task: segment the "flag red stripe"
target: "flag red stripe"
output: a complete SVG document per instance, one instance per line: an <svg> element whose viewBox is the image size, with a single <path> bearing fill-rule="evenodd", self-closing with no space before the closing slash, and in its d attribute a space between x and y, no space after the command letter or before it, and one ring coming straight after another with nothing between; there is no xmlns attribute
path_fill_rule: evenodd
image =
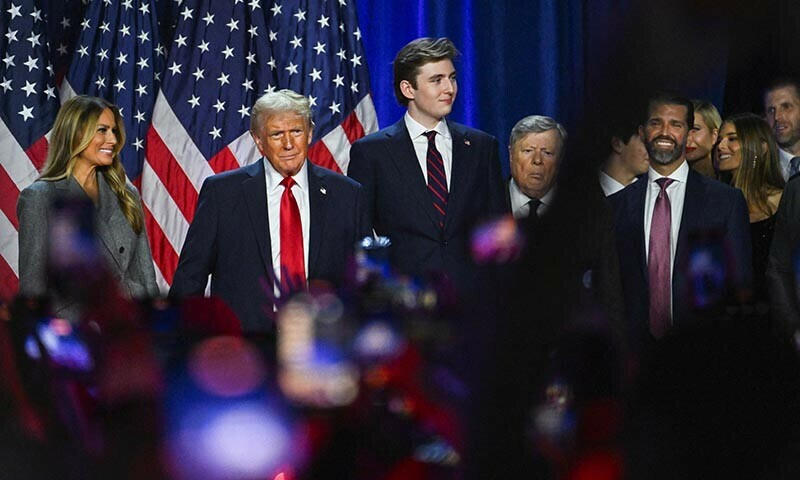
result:
<svg viewBox="0 0 800 480"><path fill-rule="evenodd" d="M13 270L3 257L0 255L0 282L0 301L9 301L17 294L19 286L19 282L17 277Z"/></svg>
<svg viewBox="0 0 800 480"><path fill-rule="evenodd" d="M31 160L38 171L41 171L45 163L48 149L48 142L46 137L43 136L29 147L25 152Z"/></svg>
<svg viewBox="0 0 800 480"><path fill-rule="evenodd" d="M355 110L349 115L347 116L341 125L344 130L347 137L350 143L351 144L366 135L361 124L358 119Z"/></svg>
<svg viewBox="0 0 800 480"><path fill-rule="evenodd" d="M145 205L144 209L146 228L150 243L152 256L166 282L171 285L178 260L178 255L172 247L160 226L155 220L149 209Z"/></svg>
<svg viewBox="0 0 800 480"><path fill-rule="evenodd" d="M0 192L3 192L0 196L0 209L7 217L13 225L15 229L19 229L17 216L16 213L16 205L19 194L19 191L17 186L8 174L4 168L0 167Z"/></svg>
<svg viewBox="0 0 800 480"><path fill-rule="evenodd" d="M148 163L156 174L188 222L192 220L196 203L198 198L198 194L195 188L162 140L154 128L150 128L147 135L147 145L146 158Z"/></svg>
<svg viewBox="0 0 800 480"><path fill-rule="evenodd" d="M241 167L229 148L225 147L219 152L209 161L209 165L215 173L219 173Z"/></svg>
<svg viewBox="0 0 800 480"><path fill-rule="evenodd" d="M338 173L342 173L342 172L326 145L321 141L317 141L309 150L309 157L314 164L320 166L327 168Z"/></svg>

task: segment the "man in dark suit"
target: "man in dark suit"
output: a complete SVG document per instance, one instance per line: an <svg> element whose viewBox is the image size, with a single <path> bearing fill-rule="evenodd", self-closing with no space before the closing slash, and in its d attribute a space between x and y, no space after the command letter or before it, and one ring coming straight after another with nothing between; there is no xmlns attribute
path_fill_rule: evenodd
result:
<svg viewBox="0 0 800 480"><path fill-rule="evenodd" d="M252 109L251 134L263 160L244 167L207 178L201 190L196 212L181 253L170 294L178 297L203 294L210 274L211 293L223 299L239 317L245 332L270 332L272 328L275 298L306 287L307 281L321 280L335 284L342 279L346 260L357 242L369 229L366 221L362 187L353 180L312 164L306 157L312 135L313 123L308 99L290 90L283 90L260 97Z"/></svg>
<svg viewBox="0 0 800 480"><path fill-rule="evenodd" d="M622 335L624 327L624 306L611 209L603 199L599 189L590 187L584 178L561 170L567 137L566 129L554 119L546 116L532 115L519 120L510 132L509 149L511 177L507 183L507 203L509 211L519 220L527 236L527 247L523 261L525 265L518 279L529 292L521 295L529 300L537 294L537 316L544 317L544 311L551 312L555 325L561 326L571 321L572 310L579 301L586 301L585 309L595 308L602 313L614 335ZM552 304L552 308L542 308Z"/></svg>
<svg viewBox="0 0 800 480"><path fill-rule="evenodd" d="M771 246L766 275L771 304L771 310L774 320L788 333L793 334L800 326L800 302L797 277L797 254L800 243L800 179L795 178L786 184L776 216L776 221L774 235Z"/></svg>
<svg viewBox="0 0 800 480"><path fill-rule="evenodd" d="M400 50L393 63L395 94L399 102L408 108L406 115L395 124L358 141L351 148L348 175L362 184L366 192L368 214L376 233L391 238L390 262L400 273L418 275L434 272L444 273L463 289L473 286L475 274L470 258L469 241L471 229L480 219L503 212L503 195L497 141L485 133L447 120L457 93L456 73L452 60L458 52L449 39L420 38L411 42Z"/></svg>
<svg viewBox="0 0 800 480"><path fill-rule="evenodd" d="M648 328L653 337L660 338L672 328L689 321L696 309L706 307L707 295L695 288L713 286L708 283L722 276L736 292L746 292L750 287L752 278L751 247L747 205L741 192L717 181L706 178L690 169L685 159L685 146L689 128L693 123L693 108L691 102L677 94L661 93L648 100L646 121L638 131L648 151L650 167L646 176L610 197L615 213L616 236L629 324L633 326L634 344L646 337Z"/></svg>

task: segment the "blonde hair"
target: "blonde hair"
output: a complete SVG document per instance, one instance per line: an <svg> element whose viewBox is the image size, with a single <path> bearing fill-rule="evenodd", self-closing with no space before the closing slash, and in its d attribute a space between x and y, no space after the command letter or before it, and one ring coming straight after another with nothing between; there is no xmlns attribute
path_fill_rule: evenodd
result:
<svg viewBox="0 0 800 480"><path fill-rule="evenodd" d="M711 131L720 129L722 122L722 120L718 110L711 102L700 99L693 99L692 102L694 109L694 113L698 114L702 117L704 122Z"/></svg>
<svg viewBox="0 0 800 480"><path fill-rule="evenodd" d="M775 207L769 204L768 198L770 194L783 189L785 184L779 165L779 156L777 147L769 125L763 118L751 113L743 113L730 116L724 121L734 126L740 147L741 155L741 163L734 173L732 183L737 188L741 190L751 210L757 210L771 217L775 212ZM766 145L766 151L763 150Z"/></svg>
<svg viewBox="0 0 800 480"><path fill-rule="evenodd" d="M116 125L115 132L118 140L113 149L113 159L111 165L97 168L117 197L119 206L136 234L142 233L144 221L142 209L136 197L126 186L126 176L119 155L125 140L125 131L122 118L117 107L104 99L80 95L67 100L61 107L55 120L49 144L46 163L42 170L39 179L47 181L62 180L71 176L78 157L89 145L95 134L95 127L103 111L107 108L113 113Z"/></svg>

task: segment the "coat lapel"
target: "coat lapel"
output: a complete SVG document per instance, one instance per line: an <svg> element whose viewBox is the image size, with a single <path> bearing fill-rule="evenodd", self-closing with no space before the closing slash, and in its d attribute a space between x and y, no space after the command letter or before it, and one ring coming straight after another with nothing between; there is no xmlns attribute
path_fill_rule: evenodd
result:
<svg viewBox="0 0 800 480"><path fill-rule="evenodd" d="M469 193L465 190L473 183L468 180L469 175L476 170L474 165L475 161L470 140L462 126L454 123L448 122L448 128L450 131L452 139L452 163L451 176L446 215L445 220L445 229L447 229L453 218L459 218L461 210L465 204L464 200Z"/></svg>
<svg viewBox="0 0 800 480"><path fill-rule="evenodd" d="M320 175L319 167L314 166L311 162L307 160L308 168L307 168L309 191L310 232L309 245L309 261L307 278L315 278L317 275L318 256L319 257L327 216L327 192L326 183L324 177Z"/></svg>
<svg viewBox="0 0 800 480"><path fill-rule="evenodd" d="M630 202L627 214L631 222L631 227L629 232L637 238L636 244L638 248L640 260L639 262L643 277L646 283L648 279L647 252L645 243L644 220L644 211L645 207L646 193L648 186L648 180L647 173L639 178L631 188L635 189L633 193L634 201Z"/></svg>
<svg viewBox="0 0 800 480"><path fill-rule="evenodd" d="M388 155L391 159L400 174L399 180L405 187L409 189L421 208L427 215L433 225L438 229L438 222L423 173L420 168L412 142L403 119L387 129L386 134L391 140L386 146Z"/></svg>
<svg viewBox="0 0 800 480"><path fill-rule="evenodd" d="M122 273L126 271L134 248L135 235L130 224L124 215L119 205L117 196L110 188L102 174L97 174L99 201L96 217L96 223L97 235L101 242L108 250Z"/></svg>
<svg viewBox="0 0 800 480"><path fill-rule="evenodd" d="M273 271L271 249L271 240L269 232L269 224L267 204L266 182L263 159L244 168L250 177L242 183L242 190L253 230L266 272L270 278Z"/></svg>
<svg viewBox="0 0 800 480"><path fill-rule="evenodd" d="M676 261L682 258L683 251L687 246L688 236L690 232L701 230L702 214L702 209L696 207L703 204L704 194L704 187L698 173L691 169L688 175L682 215L675 256Z"/></svg>

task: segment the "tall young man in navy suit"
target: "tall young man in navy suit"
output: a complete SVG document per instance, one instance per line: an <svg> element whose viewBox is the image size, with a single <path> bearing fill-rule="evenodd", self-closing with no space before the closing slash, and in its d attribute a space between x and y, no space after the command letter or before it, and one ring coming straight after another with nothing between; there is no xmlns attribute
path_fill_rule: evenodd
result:
<svg viewBox="0 0 800 480"><path fill-rule="evenodd" d="M658 339L695 317L694 313L710 306L716 295L735 292L743 294L750 288L752 278L751 247L748 210L741 191L705 177L689 168L685 155L685 145L694 114L691 101L673 93L661 93L648 100L646 120L638 130L649 156L650 170L637 181L609 198L615 210L616 237L628 319L633 327L634 345L649 335Z"/></svg>
<svg viewBox="0 0 800 480"><path fill-rule="evenodd" d="M362 188L358 183L344 176L314 165L306 159L313 127L308 99L289 89L266 94L257 100L252 110L251 134L263 160L247 166L210 177L203 183L194 217L187 234L170 292L170 296L202 295L211 274L211 293L225 301L238 316L245 331L271 333L275 298L306 286L307 281L320 280L336 284L343 278L346 260L358 240L370 231L366 221Z"/></svg>
<svg viewBox="0 0 800 480"><path fill-rule="evenodd" d="M407 106L407 113L394 125L359 140L351 148L348 175L364 186L368 213L376 234L391 238L390 261L399 272L414 275L423 275L433 272L444 273L461 289L470 288L475 280L475 272L470 258L469 241L471 229L481 220L504 211L504 198L497 140L490 135L451 121L445 117L451 112L458 90L453 59L459 52L448 38L420 38L409 43L398 52L393 63L395 96L401 104Z"/></svg>

